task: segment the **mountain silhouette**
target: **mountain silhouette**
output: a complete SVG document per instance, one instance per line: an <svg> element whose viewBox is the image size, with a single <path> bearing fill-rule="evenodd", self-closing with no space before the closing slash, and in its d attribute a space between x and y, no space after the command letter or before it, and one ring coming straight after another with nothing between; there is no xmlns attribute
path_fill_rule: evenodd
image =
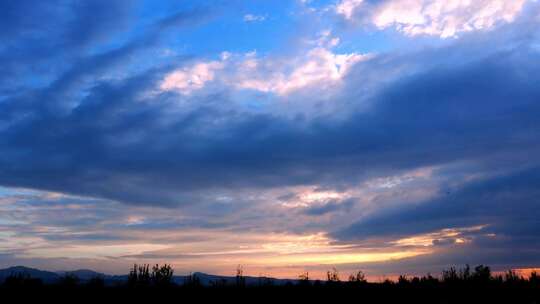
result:
<svg viewBox="0 0 540 304"><path fill-rule="evenodd" d="M111 275L102 273L87 269L83 269L68 271L61 271L53 272L22 266L15 266L0 270L0 283L10 276L22 275L41 280L47 284L57 283L61 278L67 275L71 275L75 276L83 283L95 278L102 278L106 285L111 285L125 283L128 279L128 275ZM224 276L208 274L200 272L196 272L191 275L196 277L202 286L211 286L217 284L233 285L236 281L236 276ZM288 283L296 283L297 280L271 278L267 277L255 277L247 276L244 277L246 285L257 285L263 282L270 282L274 285L284 285ZM188 280L189 276L177 275L172 278L174 283L181 285L185 284Z"/></svg>
<svg viewBox="0 0 540 304"><path fill-rule="evenodd" d="M31 268L23 266L15 266L4 269L0 269L0 283L10 276L16 276L18 275L29 276L33 278L41 279L44 283L53 283L57 281L61 277L58 273Z"/></svg>

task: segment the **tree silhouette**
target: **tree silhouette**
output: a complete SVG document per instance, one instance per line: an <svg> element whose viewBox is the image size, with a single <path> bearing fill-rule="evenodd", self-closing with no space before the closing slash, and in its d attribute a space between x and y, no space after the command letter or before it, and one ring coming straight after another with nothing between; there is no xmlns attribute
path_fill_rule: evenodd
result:
<svg viewBox="0 0 540 304"><path fill-rule="evenodd" d="M442 281L447 284L455 284L461 280L460 276L457 271L455 267L450 267L449 269L445 270L442 271Z"/></svg>
<svg viewBox="0 0 540 304"><path fill-rule="evenodd" d="M472 279L477 283L484 284L488 283L492 279L490 267L482 265L475 266L475 270L472 276Z"/></svg>
<svg viewBox="0 0 540 304"><path fill-rule="evenodd" d="M331 269L333 270L327 271L327 284L334 285L335 285L340 282L339 273L335 267Z"/></svg>
<svg viewBox="0 0 540 304"><path fill-rule="evenodd" d="M513 270L509 270L505 273L504 280L505 282L511 285L513 285L520 284L524 279Z"/></svg>
<svg viewBox="0 0 540 304"><path fill-rule="evenodd" d="M243 269L242 265L238 265L236 271L236 277L235 275L236 282L236 286L239 287L244 287L246 282L245 283L245 278L243 274Z"/></svg>
<svg viewBox="0 0 540 304"><path fill-rule="evenodd" d="M87 287L92 288L98 289L99 288L104 288L105 286L105 282L103 278L104 277L98 276L92 278L86 283Z"/></svg>
<svg viewBox="0 0 540 304"><path fill-rule="evenodd" d="M306 272L301 273L298 278L298 283L303 286L307 286L311 284L310 283L309 272L305 271Z"/></svg>
<svg viewBox="0 0 540 304"><path fill-rule="evenodd" d="M20 273L14 274L12 273L4 280L3 285L4 287L9 288L16 288L14 289L23 288L35 288L43 286L43 284L42 280L36 278L32 278L29 274L25 273Z"/></svg>
<svg viewBox="0 0 540 304"><path fill-rule="evenodd" d="M363 272L361 271L359 271L355 274L351 274L349 277L348 281L352 284L356 285L363 284L367 283L367 281Z"/></svg>
<svg viewBox="0 0 540 304"><path fill-rule="evenodd" d="M200 287L201 285L199 277L195 274L191 273L185 278L184 285L185 287L192 288Z"/></svg>
<svg viewBox="0 0 540 304"><path fill-rule="evenodd" d="M59 279L58 284L63 287L66 287L73 288L79 285L80 281L80 280L76 275L69 273L67 273Z"/></svg>
<svg viewBox="0 0 540 304"><path fill-rule="evenodd" d="M138 287L149 286L151 281L151 278L149 269L149 265L147 264L140 265L134 264L133 268L131 269L129 274L128 277L128 285L134 287Z"/></svg>
<svg viewBox="0 0 540 304"><path fill-rule="evenodd" d="M153 285L162 287L169 286L172 284L172 280L174 271L170 265L166 264L162 266L160 266L157 264L152 267L151 280L151 281Z"/></svg>
<svg viewBox="0 0 540 304"><path fill-rule="evenodd" d="M128 274L128 283L104 284L103 278L97 277L83 284L74 276L68 273L56 284L47 284L31 290L38 292L25 293L33 279L27 274L11 274L0 287L0 295L11 293L15 295L39 294L43 291L55 295L72 295L85 300L87 295L95 295L118 296L126 302L148 301L160 302L172 299L177 295L195 296L199 298L215 295L218 301L226 301L228 295L237 299L242 296L260 296L266 299L275 295L279 299L301 298L305 300L320 299L335 299L339 296L355 297L361 294L362 301L368 303L394 303L398 302L415 303L540 303L540 276L534 271L526 278L513 270L494 276L488 266L480 265L471 270L468 265L460 269L453 267L442 271L442 275L439 279L428 274L424 276L401 276L396 281L386 280L382 282L367 282L364 274L361 270L349 275L346 282L340 281L338 270L334 267L326 273L327 281L325 285L318 281L311 281L308 271L300 274L297 281L291 280L272 285L272 280L261 277L258 284L247 284L242 265L237 265L235 282L231 283L231 278L221 278L207 286L202 284L197 275L193 274L187 275L183 285L175 285L173 281L174 271L170 265L159 265L135 264ZM131 288L124 288L127 284Z"/></svg>

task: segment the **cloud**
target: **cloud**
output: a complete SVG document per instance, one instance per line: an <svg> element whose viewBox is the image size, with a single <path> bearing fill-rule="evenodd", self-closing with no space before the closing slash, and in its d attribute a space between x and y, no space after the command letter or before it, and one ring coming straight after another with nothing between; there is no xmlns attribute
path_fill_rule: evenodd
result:
<svg viewBox="0 0 540 304"><path fill-rule="evenodd" d="M191 67L175 71L167 75L160 87L160 89L165 91L176 90L185 94L189 94L197 90L204 88L205 84L213 80L217 71L223 68L223 63L216 61L206 62L198 63Z"/></svg>
<svg viewBox="0 0 540 304"><path fill-rule="evenodd" d="M337 14L343 15L346 19L350 19L353 17L354 11L358 9L364 2L364 0L342 0L337 4L335 9Z"/></svg>
<svg viewBox="0 0 540 304"><path fill-rule="evenodd" d="M290 258L298 262L303 259L306 264L315 265L322 262L326 263L357 260L368 261L381 261L396 257L417 255L416 251L407 249L369 250L359 253L349 246L333 244L324 233L316 232L295 233L290 231L262 230L261 223L268 220L266 215L246 225L250 215L243 210L239 220L235 220L241 227L231 231L232 226L222 227L202 227L190 222L194 213L184 212L180 213L158 208L137 207L123 208L119 203L92 200L64 195L60 197L37 191L24 190L15 196L16 203L0 203L0 237L8 237L0 246L1 251L10 255L1 257L0 263L16 263L32 264L42 260L76 260L83 265L89 265L90 260L97 259L110 266L108 272L127 271L126 263L138 261L171 261L179 271L190 271L211 263L214 271L230 266L230 260L247 263L252 272L254 267L284 267ZM6 223L3 219L16 216L21 223ZM95 221L81 220L91 214ZM221 213L222 218L228 216Z"/></svg>
<svg viewBox="0 0 540 304"><path fill-rule="evenodd" d="M394 239L397 244L412 244L428 237L409 237L413 235L426 235L433 240L441 239L434 232L439 231L456 232L453 236L455 240L460 239L464 242L473 242L477 247L489 244L489 247L502 248L508 246L508 240L517 248L525 247L532 243L538 242L538 228L536 219L540 210L536 203L538 196L539 168L534 168L489 178L482 179L442 193L437 197L413 206L402 206L381 211L333 234L339 239L367 239L371 238ZM459 230L451 230L460 227L478 227L477 229ZM458 237L463 232L467 232L466 237Z"/></svg>
<svg viewBox="0 0 540 304"><path fill-rule="evenodd" d="M2 71L0 78L0 98L25 90L29 85L33 87L43 87L53 81L57 74L62 72L71 67L71 63L85 54L96 52L94 48L96 43L107 43L116 35L127 29L132 20L133 2L120 0L116 1L95 1L90 4L68 3L61 1L52 1L45 3L35 3L31 1L20 1L0 4L0 25L4 30L2 34L2 46L0 50L0 67ZM32 81L27 81L28 75L32 75Z"/></svg>
<svg viewBox="0 0 540 304"><path fill-rule="evenodd" d="M303 90L318 88L329 88L339 83L353 65L371 56L356 53L336 54L331 50L339 43L339 39L332 37L330 32L324 31L317 40L313 42L316 46L296 57L287 59L273 58L260 58L256 52L241 54L222 53L220 60L197 62L190 66L178 69L168 74L159 88L164 91L174 90L184 94L189 94L201 90L214 81L228 88L235 88L241 90L250 90L284 96Z"/></svg>
<svg viewBox="0 0 540 304"><path fill-rule="evenodd" d="M266 16L260 15L246 14L245 16L244 14L243 20L246 22L261 22L266 20Z"/></svg>
<svg viewBox="0 0 540 304"><path fill-rule="evenodd" d="M533 149L537 144L537 138L530 135L537 127L535 117L538 109L534 101L539 94L534 77L522 75L537 75L536 53L520 48L479 57L457 66L437 67L437 58L447 58L446 49L400 57L384 56L356 64L342 79L345 91L334 98L331 105L349 111L340 121L319 117L308 120L276 115L270 106L267 110L251 111L242 104L237 104L227 92L220 92L183 99L169 93L151 94L165 76L159 70L118 81L97 81L71 111L58 113L42 111L42 106L54 107L65 102L62 94L60 99L51 98L39 108L35 93L26 95L26 102L17 97L2 103L2 120L4 124L0 145L0 180L4 185L34 188L114 199L127 202L171 205L195 202L204 188L271 187L314 183L349 184L371 175L462 160L484 160L486 154L513 159L518 145ZM393 70L408 64L407 74L396 80ZM368 77L373 69L389 77L381 83L379 79ZM370 94L363 94L366 87L374 87ZM426 63L417 60L435 57ZM512 124L513 129L502 128Z"/></svg>
<svg viewBox="0 0 540 304"><path fill-rule="evenodd" d="M353 20L356 14L369 14L369 22L380 29L393 28L409 36L424 35L431 35L443 38L455 37L461 33L482 30L488 30L501 23L511 23L523 9L528 0L513 0L493 1L489 0L469 1L454 0L450 1L442 0L390 0L370 3L356 0L343 0L336 7L336 13L342 15L345 19Z"/></svg>
<svg viewBox="0 0 540 304"><path fill-rule="evenodd" d="M238 85L239 88L274 93L280 95L286 95L295 91L320 85L328 85L337 81L341 80L351 66L365 58L366 57L359 54L333 54L330 50L323 48L315 48L309 51L303 62L299 63L288 75L279 72L275 73L269 77L264 77L248 78L241 81ZM252 66L247 66L248 69L256 69L257 63Z"/></svg>
<svg viewBox="0 0 540 304"><path fill-rule="evenodd" d="M310 206L304 210L305 214L313 216L319 216L334 212L343 210L344 211L350 210L350 208L355 204L354 200L347 200L343 202L337 201L330 201L320 204Z"/></svg>

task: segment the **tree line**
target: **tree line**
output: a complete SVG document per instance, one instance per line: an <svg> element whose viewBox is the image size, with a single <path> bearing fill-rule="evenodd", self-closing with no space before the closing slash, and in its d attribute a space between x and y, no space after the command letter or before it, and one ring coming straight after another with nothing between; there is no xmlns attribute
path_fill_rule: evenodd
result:
<svg viewBox="0 0 540 304"><path fill-rule="evenodd" d="M381 282L368 282L364 273L361 271L348 275L343 281L337 269L333 268L326 273L326 280L312 280L308 272L301 273L296 280L290 280L286 286L314 287L329 286L336 287L377 285L410 287L415 286L485 286L489 285L498 286L529 286L540 289L540 275L533 270L527 278L513 270L509 270L502 274L493 274L490 267L481 265L472 268L467 264L464 268L451 267L442 271L439 277L429 274L422 276L411 276L401 275L395 280L387 279ZM195 273L183 277L183 282L174 283L174 270L170 264L159 265L139 264L134 264L123 284L116 282L116 288L120 285L131 288L150 287L173 287L179 285L186 287L203 287L200 279ZM8 287L39 286L44 285L40 279L32 277L24 273L19 273L8 276L1 286ZM246 280L242 266L237 266L236 274L232 282L224 279L211 281L209 287L247 287ZM54 284L66 287L73 287L83 285L81 280L73 274L67 273ZM105 281L103 277L97 276L88 280L83 284L89 287L105 287ZM250 284L252 286L270 286L275 285L273 279L260 277L258 282Z"/></svg>

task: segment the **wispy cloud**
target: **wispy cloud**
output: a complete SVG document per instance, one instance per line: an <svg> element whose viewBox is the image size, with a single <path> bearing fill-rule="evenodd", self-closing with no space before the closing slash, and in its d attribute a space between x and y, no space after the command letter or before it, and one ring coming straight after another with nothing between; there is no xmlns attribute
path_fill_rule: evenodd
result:
<svg viewBox="0 0 540 304"><path fill-rule="evenodd" d="M246 22L261 22L266 20L266 16L262 15L246 14L245 16L244 14L243 20Z"/></svg>

